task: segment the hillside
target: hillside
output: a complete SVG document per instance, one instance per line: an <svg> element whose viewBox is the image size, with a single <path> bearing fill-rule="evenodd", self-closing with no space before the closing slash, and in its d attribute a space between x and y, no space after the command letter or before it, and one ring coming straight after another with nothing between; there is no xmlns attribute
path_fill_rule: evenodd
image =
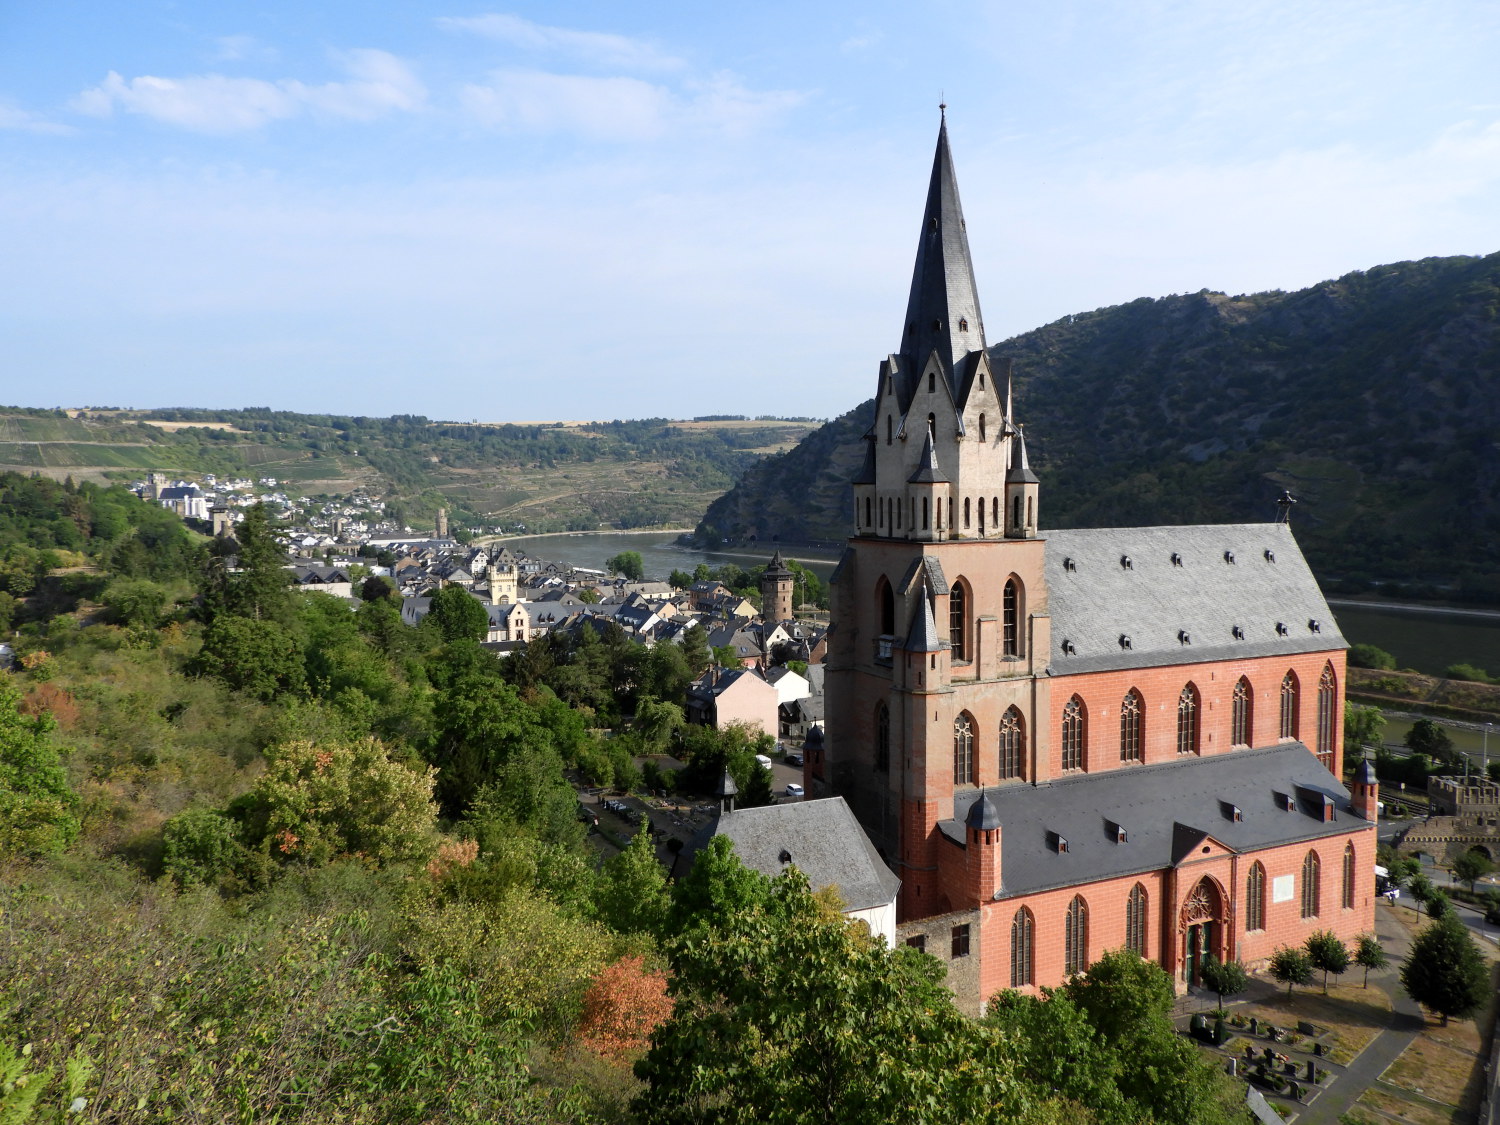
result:
<svg viewBox="0 0 1500 1125"><path fill-rule="evenodd" d="M396 502L395 514L414 524L427 522L438 506L449 507L457 522L526 527L534 531L693 524L706 505L762 456L789 448L816 426L812 421L717 418L678 422L667 420L493 424L440 422L413 415L377 418L298 414L265 409L120 411L95 409L60 411L0 408L0 468L82 480L129 479L151 470L275 477L289 488L308 495L344 493L361 486Z"/></svg>
<svg viewBox="0 0 1500 1125"><path fill-rule="evenodd" d="M1358 272L1299 291L1230 296L1208 291L1135 302L1071 316L993 346L992 355L1014 357L1018 416L1025 423L1032 460L1043 481L1043 527L1168 524L1271 519L1279 490L1289 488L1299 500L1294 519L1300 541L1319 573L1354 590L1375 581L1408 584L1408 592L1459 582L1463 597L1500 599L1492 554L1500 527L1500 253L1482 257L1431 258ZM698 530L701 538L825 541L849 534L846 482L859 457L858 436L868 401L785 454L758 464L739 485L709 507ZM799 503L788 505L784 495L793 479Z"/></svg>

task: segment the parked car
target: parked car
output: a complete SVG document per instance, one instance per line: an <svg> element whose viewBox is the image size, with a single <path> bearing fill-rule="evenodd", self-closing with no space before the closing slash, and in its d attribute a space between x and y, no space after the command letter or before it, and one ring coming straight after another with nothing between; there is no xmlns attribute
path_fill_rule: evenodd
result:
<svg viewBox="0 0 1500 1125"><path fill-rule="evenodd" d="M773 764L772 759L764 754L757 754L755 757L757 764L766 769L771 769Z"/></svg>
<svg viewBox="0 0 1500 1125"><path fill-rule="evenodd" d="M804 794L804 788L801 784L793 783L789 783L786 788L786 795L789 797L802 797Z"/></svg>
<svg viewBox="0 0 1500 1125"><path fill-rule="evenodd" d="M804 756L802 752L790 752L785 755L785 761L787 765L795 767L802 767L804 764Z"/></svg>

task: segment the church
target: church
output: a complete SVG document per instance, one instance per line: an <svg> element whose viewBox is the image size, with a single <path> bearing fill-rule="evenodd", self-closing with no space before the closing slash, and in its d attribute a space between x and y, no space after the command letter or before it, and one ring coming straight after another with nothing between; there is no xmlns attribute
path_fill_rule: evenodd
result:
<svg viewBox="0 0 1500 1125"><path fill-rule="evenodd" d="M940 127L899 349L881 362L865 461L852 482L855 529L832 579L833 609L826 668L828 724L822 745L809 744L804 767L808 798L842 796L900 883L897 938L948 960L950 984L975 1008L1000 989L1057 986L1106 951L1126 947L1158 963L1186 989L1208 955L1261 968L1274 951L1327 929L1347 942L1372 929L1378 786L1366 763L1348 788L1341 782L1345 643L1291 531L1287 496L1274 523L1044 531L1042 489L1013 408L1010 365L989 356L945 120Z"/></svg>

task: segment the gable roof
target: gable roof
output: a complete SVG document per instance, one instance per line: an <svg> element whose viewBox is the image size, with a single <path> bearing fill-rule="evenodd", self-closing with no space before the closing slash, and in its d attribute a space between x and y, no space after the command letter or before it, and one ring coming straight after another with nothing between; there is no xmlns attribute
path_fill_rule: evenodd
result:
<svg viewBox="0 0 1500 1125"><path fill-rule="evenodd" d="M740 860L749 867L771 877L779 876L789 865L796 865L807 877L814 890L836 885L848 911L882 907L894 901L901 882L884 863L841 796L738 810L718 817L693 843L700 849L714 834L729 837Z"/></svg>
<svg viewBox="0 0 1500 1125"><path fill-rule="evenodd" d="M1008 896L1164 869L1181 862L1209 838L1239 853L1340 834L1370 825L1351 810L1348 792L1301 742L1272 747L1073 776L1038 786L1019 784L955 795L953 820L941 824L944 834L958 841L972 805L983 796L991 802L1004 832L1001 850L1003 892ZM1323 820L1324 799L1332 801L1337 819ZM1114 826L1125 830L1126 842L1119 842ZM1057 849L1057 836L1067 839L1066 851Z"/></svg>
<svg viewBox="0 0 1500 1125"><path fill-rule="evenodd" d="M1048 672L1057 675L1337 650L1348 647L1287 524L1269 523L1048 531L1045 566L1053 647Z"/></svg>

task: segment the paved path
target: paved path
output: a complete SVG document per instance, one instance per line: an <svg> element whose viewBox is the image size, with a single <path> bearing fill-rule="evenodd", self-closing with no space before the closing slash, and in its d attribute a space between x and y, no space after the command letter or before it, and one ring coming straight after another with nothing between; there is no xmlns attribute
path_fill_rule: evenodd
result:
<svg viewBox="0 0 1500 1125"><path fill-rule="evenodd" d="M1393 1007L1389 1025L1344 1070L1340 1077L1321 1093L1297 1118L1298 1125L1334 1125L1420 1033L1425 1024L1421 1008L1407 997L1399 979L1400 966L1409 953L1410 943L1406 930L1394 917L1393 910L1402 908L1381 905L1376 910L1376 932L1391 961L1387 968L1371 975L1371 982L1391 996Z"/></svg>

